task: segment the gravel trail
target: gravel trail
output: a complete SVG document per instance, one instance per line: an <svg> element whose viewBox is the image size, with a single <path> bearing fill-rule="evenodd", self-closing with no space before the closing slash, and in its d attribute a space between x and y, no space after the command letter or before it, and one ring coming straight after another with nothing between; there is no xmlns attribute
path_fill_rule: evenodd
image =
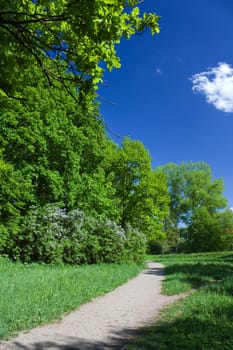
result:
<svg viewBox="0 0 233 350"><path fill-rule="evenodd" d="M155 263L148 263L148 269L142 272L135 278L111 292L90 302L85 304L75 311L65 316L59 321L34 328L30 331L21 333L16 337L8 341L4 341L0 342L0 350L95 350L118 349L124 349L128 339L134 335L137 329L154 321L162 307L180 298L183 295L178 295L170 297L161 295L161 283L164 277L164 268L161 264Z"/></svg>

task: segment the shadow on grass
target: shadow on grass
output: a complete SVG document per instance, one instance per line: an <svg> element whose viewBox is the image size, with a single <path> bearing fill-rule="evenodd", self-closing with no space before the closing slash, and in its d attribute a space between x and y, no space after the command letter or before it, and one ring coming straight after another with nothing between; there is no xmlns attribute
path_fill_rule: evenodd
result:
<svg viewBox="0 0 233 350"><path fill-rule="evenodd" d="M125 329L111 334L111 338L107 342L93 341L86 339L82 339L74 337L67 337L61 342L56 340L47 342L46 341L36 342L26 346L18 342L15 342L14 350L127 350L218 350L233 350L233 305L228 307L221 304L214 308L214 312L218 315L222 315L222 317L213 318L209 317L202 317L201 311L196 305L196 309L192 310L192 315L176 315L172 321L161 321L156 325L143 328L139 330Z"/></svg>
<svg viewBox="0 0 233 350"><path fill-rule="evenodd" d="M139 331L137 336L131 343L127 349L132 350L233 350L233 305L231 308L227 307L226 309L218 310L216 307L216 312L223 312L223 318L219 317L219 319L202 319L197 316L176 317L173 321L162 321L157 325L144 328Z"/></svg>
<svg viewBox="0 0 233 350"><path fill-rule="evenodd" d="M30 345L25 345L19 342L14 342L13 349L16 350L103 350L107 350L127 349L127 345L129 342L129 338L136 336L136 331L131 329L124 329L120 331L113 333L108 341L104 342L73 337L68 337L61 341L44 341L31 343Z"/></svg>
<svg viewBox="0 0 233 350"><path fill-rule="evenodd" d="M233 254L228 254L230 255L226 255L222 257L218 257L218 260L224 260L229 262L233 262Z"/></svg>
<svg viewBox="0 0 233 350"><path fill-rule="evenodd" d="M151 268L147 270L144 271L143 274L151 275L160 276L164 276L165 272L165 268L163 267L157 267L155 268Z"/></svg>
<svg viewBox="0 0 233 350"><path fill-rule="evenodd" d="M177 264L170 266L165 267L165 273L167 281L173 279L177 279L177 275L180 275L178 280L184 281L190 283L192 288L198 288L203 285L207 283L212 282L221 281L223 277L232 276L233 272L233 265L229 263L224 263L213 261L215 262L195 263Z"/></svg>
<svg viewBox="0 0 233 350"><path fill-rule="evenodd" d="M171 256L170 260L163 259L168 264L165 268L166 279L164 283L170 283L187 282L194 290L202 286L202 288L184 301L180 302L163 312L161 318L157 324L141 329L127 348L129 350L233 350L233 254L229 254L221 257L213 257L207 256L201 261L202 257L185 257L175 257Z"/></svg>

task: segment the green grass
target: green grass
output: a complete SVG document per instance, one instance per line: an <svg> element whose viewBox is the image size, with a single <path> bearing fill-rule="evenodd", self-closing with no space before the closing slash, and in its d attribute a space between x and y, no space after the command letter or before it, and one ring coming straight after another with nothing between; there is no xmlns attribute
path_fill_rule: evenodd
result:
<svg viewBox="0 0 233 350"><path fill-rule="evenodd" d="M29 329L52 320L57 319L63 314L68 312L76 308L86 302L113 289L139 273L145 267L134 265L124 265L107 264L84 266L50 266L46 265L13 263L6 259L0 257L0 339L4 339L13 335L20 330Z"/></svg>
<svg viewBox="0 0 233 350"><path fill-rule="evenodd" d="M196 289L208 283L217 282L228 276L232 276L233 270L233 252L219 252L217 253L182 254L174 254L155 256L149 256L149 260L160 262L165 265L165 269L166 279L163 285L163 294L170 295L187 291L191 289Z"/></svg>
<svg viewBox="0 0 233 350"><path fill-rule="evenodd" d="M170 295L192 289L198 289L188 297L163 310L157 323L150 327L145 328L140 331L139 335L128 348L130 350L181 350L233 350L233 252L225 252L223 253L193 254L178 255L174 254L164 256L149 256L150 260L152 260L163 263L166 267L166 278L163 288L164 293Z"/></svg>

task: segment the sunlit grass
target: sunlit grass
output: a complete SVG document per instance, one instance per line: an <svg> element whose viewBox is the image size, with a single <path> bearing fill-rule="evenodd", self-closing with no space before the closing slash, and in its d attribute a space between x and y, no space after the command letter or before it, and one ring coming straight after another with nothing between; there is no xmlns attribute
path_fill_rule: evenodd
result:
<svg viewBox="0 0 233 350"><path fill-rule="evenodd" d="M18 263L13 263L6 259L0 258L0 338L5 338L20 330L29 329L37 325L59 318L59 316L76 308L86 302L113 289L136 275L142 270L144 266L130 265L121 265L107 264L84 266L52 266L35 264L25 265Z"/></svg>
<svg viewBox="0 0 233 350"><path fill-rule="evenodd" d="M196 289L208 283L220 281L227 276L232 275L233 257L233 252L219 252L217 253L209 253L187 254L174 254L153 256L149 256L150 260L163 263L165 266L165 271L166 277L163 286L163 293L169 295L188 291L191 289Z"/></svg>

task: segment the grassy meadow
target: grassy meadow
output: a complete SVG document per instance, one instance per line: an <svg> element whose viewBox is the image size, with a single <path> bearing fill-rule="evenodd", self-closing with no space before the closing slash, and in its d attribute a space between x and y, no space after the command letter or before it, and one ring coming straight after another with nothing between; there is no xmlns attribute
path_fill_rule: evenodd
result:
<svg viewBox="0 0 233 350"><path fill-rule="evenodd" d="M163 263L166 267L166 278L163 284L163 293L169 295L191 290L195 290L190 296L177 302L171 306L163 310L157 323L153 326L142 329L137 337L128 348L128 350L219 350L233 350L233 252L222 252L220 253L186 254L174 254L159 256L149 256L150 260Z"/></svg>
<svg viewBox="0 0 233 350"><path fill-rule="evenodd" d="M139 273L145 267L143 266L124 264L120 265L114 264L108 264L77 266L28 264L14 263L4 258L0 258L0 339L5 339L21 330L32 328L36 326L58 318L63 314L68 312L76 308L82 304L113 289Z"/></svg>

